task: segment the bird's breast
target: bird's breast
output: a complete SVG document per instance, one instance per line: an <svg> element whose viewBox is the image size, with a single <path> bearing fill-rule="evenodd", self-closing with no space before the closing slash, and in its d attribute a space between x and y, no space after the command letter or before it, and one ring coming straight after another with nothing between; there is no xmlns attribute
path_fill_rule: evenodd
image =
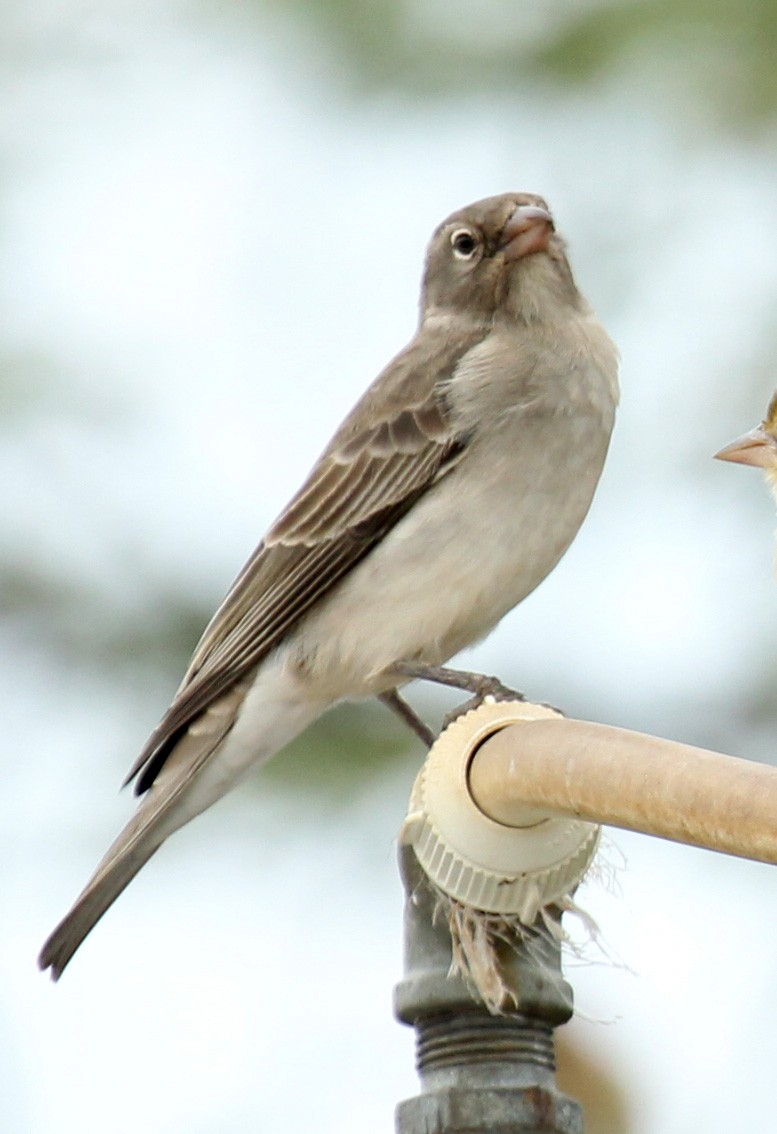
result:
<svg viewBox="0 0 777 1134"><path fill-rule="evenodd" d="M382 687L376 675L397 658L416 658L437 664L488 633L506 613L536 587L563 555L589 508L606 453L612 421L599 414L564 414L560 416L502 414L480 427L459 463L431 488L300 628L299 648L312 678L325 683L332 675L349 686L331 695L362 695Z"/></svg>

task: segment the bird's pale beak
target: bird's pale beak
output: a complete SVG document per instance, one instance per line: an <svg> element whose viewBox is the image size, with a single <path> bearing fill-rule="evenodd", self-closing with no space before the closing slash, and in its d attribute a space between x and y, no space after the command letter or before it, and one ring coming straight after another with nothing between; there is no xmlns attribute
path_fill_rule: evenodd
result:
<svg viewBox="0 0 777 1134"><path fill-rule="evenodd" d="M553 219L549 212L541 207L529 205L521 205L516 208L504 227L501 245L506 261L514 261L534 253L547 250L549 238L554 229Z"/></svg>
<svg viewBox="0 0 777 1134"><path fill-rule="evenodd" d="M772 467L777 459L777 452L774 442L761 426L759 426L737 438L714 455L715 459L719 459L756 467Z"/></svg>

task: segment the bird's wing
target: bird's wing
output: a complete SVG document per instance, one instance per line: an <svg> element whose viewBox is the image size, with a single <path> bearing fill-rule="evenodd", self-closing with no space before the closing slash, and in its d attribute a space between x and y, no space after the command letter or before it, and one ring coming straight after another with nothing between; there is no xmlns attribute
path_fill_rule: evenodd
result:
<svg viewBox="0 0 777 1134"><path fill-rule="evenodd" d="M135 762L126 783L137 777L136 792L148 789L179 737L196 716L262 660L309 610L373 548L433 482L462 454L468 438L455 435L445 401L445 386L465 354L485 336L486 329L474 325L455 334L449 332L442 343L429 341L422 331L372 385L331 442L302 486L249 560L204 633L174 701Z"/></svg>

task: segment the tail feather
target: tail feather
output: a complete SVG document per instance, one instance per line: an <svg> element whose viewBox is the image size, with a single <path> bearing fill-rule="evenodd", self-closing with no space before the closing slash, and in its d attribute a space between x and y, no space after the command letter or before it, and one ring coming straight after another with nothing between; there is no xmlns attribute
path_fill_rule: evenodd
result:
<svg viewBox="0 0 777 1134"><path fill-rule="evenodd" d="M139 805L135 814L108 850L85 888L68 913L45 942L38 959L40 969L51 969L52 979L57 980L81 943L111 905L168 836L221 795L229 785L228 779L219 780L197 800L187 799L214 751L229 733L246 692L246 683L240 683L206 710L181 738Z"/></svg>
<svg viewBox="0 0 777 1134"><path fill-rule="evenodd" d="M101 867L76 901L70 911L49 936L39 955L38 964L41 970L50 969L52 980L58 980L71 958L84 940L110 906L160 846L160 842L148 840L137 845L127 854L114 856L112 861Z"/></svg>
<svg viewBox="0 0 777 1134"><path fill-rule="evenodd" d="M254 674L239 682L195 719L171 750L133 816L107 852L75 904L45 942L38 959L39 967L58 979L80 945L114 901L167 838L226 793L251 765L266 760L310 723L326 707L327 701L300 697L295 678L288 675L282 656L272 665L265 663L262 682L257 682L244 721L241 708L254 679Z"/></svg>

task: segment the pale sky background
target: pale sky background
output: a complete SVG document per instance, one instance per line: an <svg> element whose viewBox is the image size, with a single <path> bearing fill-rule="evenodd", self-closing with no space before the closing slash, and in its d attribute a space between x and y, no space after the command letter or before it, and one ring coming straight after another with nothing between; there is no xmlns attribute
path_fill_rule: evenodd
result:
<svg viewBox="0 0 777 1134"><path fill-rule="evenodd" d="M777 725L773 503L756 473L711 461L712 452L760 419L775 382L773 314L777 307L777 147L769 129L727 132L660 53L642 51L580 88L517 73L509 88L411 93L400 84L360 88L322 29L270 5L226 11L174 0L130 4L33 1L0 10L6 67L0 90L0 346L2 415L0 565L7 588L0 651L7 696L0 818L4 912L0 937L0 1077L5 1128L30 1134L228 1134L392 1131L394 1103L416 1092L411 1035L391 1020L391 985L401 977L401 895L393 853L419 751L316 800L266 773L182 834L154 860L95 931L56 988L35 970L36 952L132 809L116 787L176 686L183 658L162 638L177 610L207 615L355 398L413 332L423 250L433 226L455 207L505 189L540 191L552 204L579 282L622 351L622 405L609 462L589 520L555 574L483 644L460 659L576 714L758 759L772 759ZM617 883L590 882L582 893L613 963L596 954L568 968L579 1006L578 1041L609 1062L630 1095L634 1134L765 1129L771 1114L777 877L772 869L613 831L604 851ZM405 12L413 35L473 35L471 12L420 1ZM542 36L542 23L508 24L505 36Z"/></svg>

